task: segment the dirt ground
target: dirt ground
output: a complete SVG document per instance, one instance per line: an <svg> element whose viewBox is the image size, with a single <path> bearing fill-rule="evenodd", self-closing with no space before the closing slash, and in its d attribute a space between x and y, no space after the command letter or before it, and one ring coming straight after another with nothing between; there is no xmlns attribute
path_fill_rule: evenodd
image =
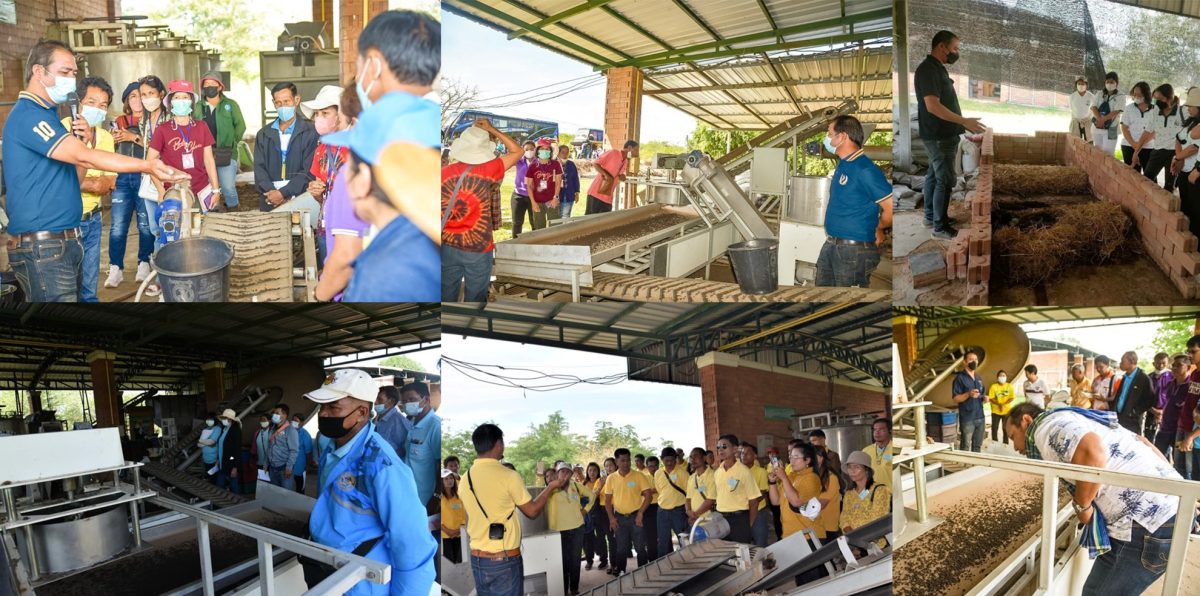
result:
<svg viewBox="0 0 1200 596"><path fill-rule="evenodd" d="M940 305L965 303L968 295L968 285L965 280L948 281L920 288L913 288L912 276L907 257L915 252L942 251L949 245L949 241L932 238L932 230L923 226L924 215L921 209L896 211L893 220L893 298L896 304L907 305ZM969 206L964 201L953 201L948 211L955 227L962 229L969 223Z"/></svg>

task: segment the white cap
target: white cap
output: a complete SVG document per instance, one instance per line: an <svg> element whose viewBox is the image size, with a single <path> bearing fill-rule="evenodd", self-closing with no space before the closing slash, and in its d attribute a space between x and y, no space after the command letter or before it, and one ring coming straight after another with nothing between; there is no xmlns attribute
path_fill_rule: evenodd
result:
<svg viewBox="0 0 1200 596"><path fill-rule="evenodd" d="M311 119L314 112L318 110L333 106L339 106L342 92L342 87L331 85L325 85L319 91L317 95L314 99L300 103L301 111L306 118Z"/></svg>
<svg viewBox="0 0 1200 596"><path fill-rule="evenodd" d="M306 394L307 398L318 403L328 403L347 397L357 399L371 403L375 402L379 391L378 386L368 373L358 369L340 369L327 376L321 387Z"/></svg>
<svg viewBox="0 0 1200 596"><path fill-rule="evenodd" d="M447 468L443 468L441 471L441 478L446 478L451 476L458 477L458 475L453 471Z"/></svg>
<svg viewBox="0 0 1200 596"><path fill-rule="evenodd" d="M565 470L569 471L573 469L570 464L565 462L559 462L555 468L556 471Z"/></svg>

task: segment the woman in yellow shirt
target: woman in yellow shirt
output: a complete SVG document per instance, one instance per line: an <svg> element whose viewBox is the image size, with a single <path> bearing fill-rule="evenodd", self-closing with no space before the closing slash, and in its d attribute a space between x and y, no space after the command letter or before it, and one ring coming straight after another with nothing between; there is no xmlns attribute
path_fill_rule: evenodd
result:
<svg viewBox="0 0 1200 596"><path fill-rule="evenodd" d="M773 467L768 481L770 502L781 506L781 514L784 539L799 531L809 529L819 538L825 538L825 531L822 525L818 523L819 515L812 518L805 517L801 512L811 499L819 496L822 492L821 481L813 468L816 458L815 449L811 444L803 443L789 449L789 457L793 472L790 476L781 467Z"/></svg>
<svg viewBox="0 0 1200 596"><path fill-rule="evenodd" d="M443 540L443 555L454 564L462 563L461 532L466 523L466 515L457 488L458 476L452 471L444 468L441 472L441 482L439 486L441 509L441 536Z"/></svg>
<svg viewBox="0 0 1200 596"><path fill-rule="evenodd" d="M564 594L577 594L580 580L580 555L584 534L584 521L592 505L592 493L586 486L573 480L571 464L559 461L555 463L553 469L545 471L545 479L547 487L556 479L567 484L563 488L554 490L547 501L546 512L549 528L560 533Z"/></svg>
<svg viewBox="0 0 1200 596"><path fill-rule="evenodd" d="M1005 418L1011 409L1015 398L1015 390L1008 380L1005 370L999 370L997 376L997 381L990 386L987 400L991 406L991 438L993 442L997 441L998 428L1003 433L1004 443L1008 444L1008 434L1004 422Z"/></svg>
<svg viewBox="0 0 1200 596"><path fill-rule="evenodd" d="M594 462L590 462L587 467L584 483L592 492L596 501L590 510L589 515L591 519L592 533L584 539L585 570L593 569L593 557L598 555L599 561L599 569L603 570L608 567L609 554L614 538L607 517L604 490L605 481L601 476L600 466Z"/></svg>
<svg viewBox="0 0 1200 596"><path fill-rule="evenodd" d="M888 486L874 482L870 458L865 452L855 452L849 456L843 468L850 482L843 497L840 523L843 532L847 533L881 517L889 515L891 510L891 495ZM885 546L885 541L881 538L879 542L881 547Z"/></svg>
<svg viewBox="0 0 1200 596"><path fill-rule="evenodd" d="M841 484L839 470L834 459L837 455L823 447L816 447L817 465L816 471L821 483L821 492L818 497L822 507L817 521L825 532L827 540L836 539L840 534L840 527L839 522L841 507Z"/></svg>

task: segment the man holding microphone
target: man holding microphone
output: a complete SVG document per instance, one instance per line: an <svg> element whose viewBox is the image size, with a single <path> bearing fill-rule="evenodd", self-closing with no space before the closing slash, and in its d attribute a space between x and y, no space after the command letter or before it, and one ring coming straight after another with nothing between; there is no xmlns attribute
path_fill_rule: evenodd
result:
<svg viewBox="0 0 1200 596"><path fill-rule="evenodd" d="M180 182L187 180L187 175L156 160L143 160L87 147L80 139L90 124L79 114L73 114L72 132L67 131L57 117L57 105L66 102L77 87L75 77L78 71L74 53L67 44L47 39L31 48L26 65L27 84L8 116L3 129L4 180L8 190L6 210L9 218L7 248L11 267L29 300L35 302L70 302L79 300L83 251L79 226L83 215L80 183L89 169L120 173L144 173L165 181Z"/></svg>

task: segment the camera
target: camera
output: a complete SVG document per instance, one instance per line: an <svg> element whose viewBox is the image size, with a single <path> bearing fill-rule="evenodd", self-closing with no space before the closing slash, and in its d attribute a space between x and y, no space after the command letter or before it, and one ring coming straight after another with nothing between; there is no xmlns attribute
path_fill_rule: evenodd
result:
<svg viewBox="0 0 1200 596"><path fill-rule="evenodd" d="M499 523L491 523L489 526L489 534L488 532L489 539L496 540L503 540L505 533L505 528L503 524Z"/></svg>

